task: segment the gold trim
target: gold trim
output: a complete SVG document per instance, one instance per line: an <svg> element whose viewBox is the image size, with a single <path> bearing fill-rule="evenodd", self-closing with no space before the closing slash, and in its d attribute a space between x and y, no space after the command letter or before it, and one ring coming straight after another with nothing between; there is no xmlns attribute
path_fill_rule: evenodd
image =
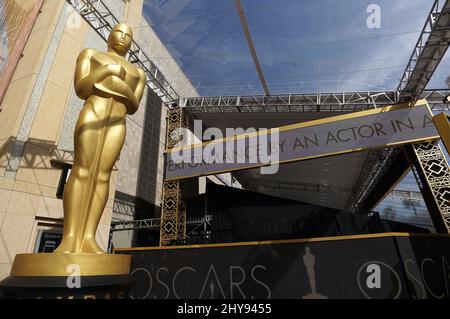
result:
<svg viewBox="0 0 450 319"><path fill-rule="evenodd" d="M430 108L426 100L424 99L418 101L412 106L408 103L399 104L387 106L375 109L368 110L341 115L320 119L304 122L283 126L279 127L279 132L301 128L340 121L350 119L372 115L419 106L426 105L431 114ZM209 144L218 144L243 138L252 137L271 133L271 128L257 132L252 132L254 133L235 135L230 137L188 145L175 147L170 149L166 149L163 153L169 153L182 150L186 150L205 146Z"/></svg>
<svg viewBox="0 0 450 319"><path fill-rule="evenodd" d="M448 115L444 113L441 113L433 117L433 121L441 137L441 139L444 145L447 150L447 152L450 152L450 124Z"/></svg>
<svg viewBox="0 0 450 319"><path fill-rule="evenodd" d="M130 267L131 257L124 255L98 254L90 253L38 253L33 254L20 254L16 255L10 274L12 276L68 276L73 275L73 270L70 270L70 265L78 265L80 268L80 276L126 275L130 273Z"/></svg>
<svg viewBox="0 0 450 319"><path fill-rule="evenodd" d="M359 235L333 236L331 237L320 237L301 239L280 240L266 241L241 242L235 243L223 243L215 244L170 246L144 247L122 248L115 248L114 252L138 251L149 250L163 250L186 249L192 249L230 247L250 246L261 245L291 244L299 243L320 242L345 240L366 239L376 238L393 237L450 237L450 234L430 234L412 233L390 232L388 233L367 234Z"/></svg>

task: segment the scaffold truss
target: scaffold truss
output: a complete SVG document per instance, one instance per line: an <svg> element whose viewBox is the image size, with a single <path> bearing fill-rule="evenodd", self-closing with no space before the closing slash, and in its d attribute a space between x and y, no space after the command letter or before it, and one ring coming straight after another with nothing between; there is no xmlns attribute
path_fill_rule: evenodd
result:
<svg viewBox="0 0 450 319"><path fill-rule="evenodd" d="M147 76L147 86L169 106L176 101L180 106L171 110L167 132L167 149L171 148L176 141L170 136L174 129L186 125L183 113L248 112L353 112L405 102L411 103L425 97L434 112L450 111L449 105L443 101L450 94L450 90L425 90L433 74L446 52L450 44L450 1L434 0L426 21L397 89L389 91L295 94L273 95L202 97L180 98L169 82L138 44L134 41L128 59L144 70ZM446 231L450 229L449 219L450 205L448 184L450 173L449 167L437 143L426 143L411 146L408 153L416 175L420 184L429 186L422 188L434 200L437 214L443 220ZM161 231L161 246L186 238L186 214L182 199L183 192L181 182L164 182L162 216L160 221L152 220L125 222L116 229L126 230L159 227ZM387 174L396 157L401 150L397 148L389 148L370 152L357 184L353 188L358 190L351 207L358 207L374 189L383 174ZM102 0L65 0L74 8L105 42L112 27L119 22Z"/></svg>
<svg viewBox="0 0 450 319"><path fill-rule="evenodd" d="M128 231L132 230L149 229L159 229L161 225L161 218L153 218L151 219L132 220L126 221L124 220L112 222L111 229L112 232ZM204 218L199 220L187 220L186 225L197 227L202 225L205 223L210 223L211 219L210 215Z"/></svg>
<svg viewBox="0 0 450 319"><path fill-rule="evenodd" d="M276 95L268 96L261 95L245 96L232 96L200 97L184 98L180 99L180 106L184 107L188 113L242 112L353 112L395 104L399 103L401 92L395 91L379 91L377 92L351 92L329 93L295 94ZM444 98L450 94L450 90L426 90L420 96L420 98L426 99L434 111L446 111L450 110L449 105L443 102Z"/></svg>
<svg viewBox="0 0 450 319"><path fill-rule="evenodd" d="M415 47L402 77L397 91L401 93L399 96L400 102L406 102L410 101L414 102L419 99L437 67L444 56L450 44L450 1L435 0Z"/></svg>
<svg viewBox="0 0 450 319"><path fill-rule="evenodd" d="M424 90L448 48L450 39L450 1L435 0L419 39L408 63L398 88L398 93L399 102L414 102L421 98L426 98L432 106L433 111L449 111L443 100L449 95L447 90L442 91L434 90ZM355 192L359 192L349 210L358 212L358 207L365 207L361 204L378 186L377 182L383 174L388 174L392 164L399 152L399 148L389 148L384 150L372 151L361 172L360 178L355 186ZM416 179L420 185L429 185L428 176L430 172L426 170L436 166L435 158L446 159L437 143L425 143L404 147L415 172ZM448 196L448 189L442 187L436 188L430 186L421 188L423 197L427 199L427 205L433 218L436 227L441 232L449 232L450 229L448 225L450 206L450 202L439 199ZM450 168L446 162L439 167L441 174L450 175ZM424 156L417 150L427 150L423 152L434 156ZM437 201L439 205L428 205ZM439 228L440 224L446 225Z"/></svg>
<svg viewBox="0 0 450 319"><path fill-rule="evenodd" d="M153 219L148 219L136 220L124 221L126 220L114 222L111 225L111 230L112 232L123 231L135 230L144 229L159 229L159 228L161 224L161 220L160 218L157 218Z"/></svg>

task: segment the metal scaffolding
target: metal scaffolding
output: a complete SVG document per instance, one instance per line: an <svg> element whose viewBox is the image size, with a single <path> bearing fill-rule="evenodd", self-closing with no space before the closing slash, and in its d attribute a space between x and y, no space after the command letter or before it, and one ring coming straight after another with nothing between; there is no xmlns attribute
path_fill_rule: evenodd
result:
<svg viewBox="0 0 450 319"><path fill-rule="evenodd" d="M134 40L127 58L131 63L135 64L144 71L147 77L146 84L165 104L169 105L174 101L178 100L179 96L165 77L139 45ZM114 25L118 24L119 21L101 0L66 0L81 16L103 40L107 41L108 36Z"/></svg>
<svg viewBox="0 0 450 319"><path fill-rule="evenodd" d="M170 105L176 100L181 106L171 110L167 132L167 148L171 149L176 139L171 134L175 128L186 126L184 112L190 113L229 112L353 112L405 102L414 102L422 98L426 98L434 112L450 111L449 105L444 102L444 98L450 95L450 90L424 90L447 50L450 43L450 1L435 0L397 89L392 91L293 94L277 95L201 97L180 98L167 80L137 43L133 42L128 58L133 63L144 70L147 76L147 84L164 103ZM450 190L447 186L450 173L448 165L437 143L412 145L407 152L425 196L432 196L435 217L443 218L442 231L450 231L450 201L447 200ZM186 238L186 213L183 206L181 182L164 182L162 213L161 220L145 220L126 222L117 226L117 231L161 227L161 245L167 245L175 241ZM372 193L383 176L388 173L400 152L399 147L370 151L358 183L354 188L358 191L350 206L352 211L357 211L368 195ZM106 40L111 29L119 21L101 0L66 0L78 12L103 40Z"/></svg>
<svg viewBox="0 0 450 319"><path fill-rule="evenodd" d="M435 0L426 21L399 85L396 91L295 94L291 94L272 96L240 96L198 97L181 99L180 104L190 113L227 112L353 112L400 103L413 103L422 98L426 98L434 112L449 111L449 105L443 101L449 94L449 90L424 90L448 48L450 41L450 0L445 1ZM370 151L357 183L354 188L354 196L347 206L349 211L358 212L362 208L367 208L366 200L370 195L373 203L373 192L381 192L380 184L401 152L401 148L386 148L386 149ZM444 158L438 145L435 143L431 145L420 144L412 146L413 152L408 152L411 162L415 164L415 169L419 170L436 165L436 157ZM440 197L446 197L448 190L441 187L433 190L434 183L427 180L428 172L422 172L421 177L426 178L420 183L430 185L427 189L436 202ZM446 222L446 231L450 230L448 213L450 209L450 203L441 200L438 205L433 205L429 209L437 210L434 215L439 214ZM448 165L440 165L439 170L449 170ZM446 194L438 193L442 188ZM417 152L417 148L421 150L420 157ZM408 167L402 164L402 170ZM440 227L441 232L445 227ZM395 176L401 176L401 172Z"/></svg>
<svg viewBox="0 0 450 319"><path fill-rule="evenodd" d="M266 95L271 95L261 66L257 54L256 49L254 45L248 24L248 22L242 5L241 0L235 0L236 7L241 23L243 31L245 35L246 41L250 51L258 76L260 80L261 85Z"/></svg>
<svg viewBox="0 0 450 319"><path fill-rule="evenodd" d="M133 220L125 221L126 220L116 221L112 222L109 235L109 241L108 252L112 252L113 247L113 235L117 232L127 231L144 230L142 229L151 230L157 230L161 231L161 218L154 218L152 219ZM189 226L190 230L186 234L185 238L180 239L178 242L170 242L173 243L179 243L184 241L188 241L192 238L197 237L194 235L198 232L202 232L204 237L203 240L205 243L208 239L208 231L211 226L211 216L207 214L204 218L196 220L186 220L186 226Z"/></svg>
<svg viewBox="0 0 450 319"><path fill-rule="evenodd" d="M159 229L159 228L161 224L161 219L157 218L155 219L149 219L137 220L123 221L113 222L111 225L111 232L126 231L144 229Z"/></svg>
<svg viewBox="0 0 450 319"><path fill-rule="evenodd" d="M397 91L401 93L399 97L401 102L415 102L421 95L437 67L444 56L449 46L450 36L450 4L447 0L442 6L443 0L435 0L409 61L402 77Z"/></svg>
<svg viewBox="0 0 450 319"><path fill-rule="evenodd" d="M377 91L375 92L353 92L298 94L290 94L266 96L262 95L242 96L193 97L189 98L181 98L179 104L192 114L199 113L236 112L353 112L395 104L399 103L402 92L396 91ZM450 110L449 105L443 102L444 98L450 94L450 90L426 90L420 94L420 99L426 99L434 111L446 111Z"/></svg>
<svg viewBox="0 0 450 319"><path fill-rule="evenodd" d="M421 98L426 98L435 103L434 111L448 111L443 101L449 91L427 91L425 88L448 48L450 39L450 0L444 2L435 0L419 39L408 63L398 89L399 102L406 102L413 103ZM426 185L421 190L437 230L441 232L450 232L450 202L441 199L448 197L449 189L443 186L441 181L435 182L436 178L429 177L434 173L428 169L436 168L443 177L450 176L450 169L440 148L437 143L426 143L403 147L408 155L408 159L413 166L416 178L420 185ZM359 183L355 184L355 189L358 193L350 207L350 211L358 212L361 207L367 207L363 204L369 194L374 193L376 189L380 189L379 182L383 176L389 174L393 163L400 152L400 148L389 148L383 150L371 151L359 179Z"/></svg>
<svg viewBox="0 0 450 319"><path fill-rule="evenodd" d="M161 223L161 218L154 218L152 219L133 220L127 221L120 221L112 222L111 229L112 232L126 231L144 229L160 229ZM210 224L211 218L209 215L199 220L187 220L185 225L194 226L196 228L204 225L204 222ZM189 232L186 236L189 237Z"/></svg>

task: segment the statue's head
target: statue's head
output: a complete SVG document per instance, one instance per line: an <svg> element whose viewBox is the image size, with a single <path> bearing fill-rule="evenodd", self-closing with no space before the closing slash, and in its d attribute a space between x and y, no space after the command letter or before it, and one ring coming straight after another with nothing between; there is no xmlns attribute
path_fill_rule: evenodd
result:
<svg viewBox="0 0 450 319"><path fill-rule="evenodd" d="M130 48L133 38L133 33L131 28L125 24L122 23L115 25L111 32L108 39L108 47L113 50L118 54L124 57Z"/></svg>

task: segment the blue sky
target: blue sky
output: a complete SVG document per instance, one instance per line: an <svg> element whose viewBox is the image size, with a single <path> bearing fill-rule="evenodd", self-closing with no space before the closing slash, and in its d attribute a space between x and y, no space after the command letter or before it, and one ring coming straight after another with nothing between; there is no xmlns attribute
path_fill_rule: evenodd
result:
<svg viewBox="0 0 450 319"><path fill-rule="evenodd" d="M242 0L257 53L270 90L271 94L378 90L396 89L417 40L433 1L427 0ZM144 8L146 18L197 89L201 96L263 94L262 88L248 49L235 6L234 0L146 0ZM446 88L445 80L448 75L450 60L445 58L428 88ZM369 29L366 22L370 14L365 11L370 4L378 4L381 9L381 28Z"/></svg>

